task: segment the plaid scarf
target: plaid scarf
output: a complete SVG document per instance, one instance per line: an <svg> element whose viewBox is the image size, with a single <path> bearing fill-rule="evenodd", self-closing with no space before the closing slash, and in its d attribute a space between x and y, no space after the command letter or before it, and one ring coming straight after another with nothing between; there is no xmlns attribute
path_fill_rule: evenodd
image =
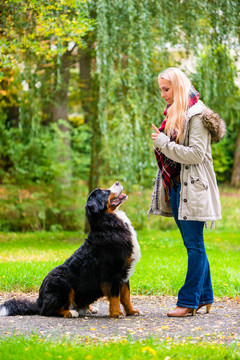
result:
<svg viewBox="0 0 240 360"><path fill-rule="evenodd" d="M165 201L169 203L170 203L171 180L174 176L175 170L176 172L177 163L172 160L168 158L162 153L159 150L155 149L155 154L158 165L162 173L164 190L165 192ZM195 104L199 99L199 94L193 86L190 88L189 99L189 104L188 108L189 108ZM164 112L164 114L166 117L163 121L160 128L159 129L160 132L164 132L167 120L167 111L170 106L168 103L167 106ZM170 141L175 141L176 143L176 139L177 135L175 130L172 135L170 137Z"/></svg>

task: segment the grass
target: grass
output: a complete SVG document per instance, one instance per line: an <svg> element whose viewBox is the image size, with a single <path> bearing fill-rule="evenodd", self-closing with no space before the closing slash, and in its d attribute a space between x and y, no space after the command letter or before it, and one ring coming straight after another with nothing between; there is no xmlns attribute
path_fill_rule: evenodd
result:
<svg viewBox="0 0 240 360"><path fill-rule="evenodd" d="M137 231L142 253L142 257L131 280L132 293L137 294L161 295L159 294L176 295L184 281L187 265L187 254L173 219L156 216L151 216L146 224L146 212L149 201L150 191L143 192L137 188L129 195L129 199L123 206ZM37 291L43 279L52 268L62 263L81 244L85 237L82 231L76 232L61 232L55 233L51 232L19 233L0 233L0 291ZM240 294L239 275L240 235L240 194L227 187L220 189L224 196L221 197L223 220L216 222L216 230L212 231L206 229L205 234L205 242L211 268L214 291L215 296L221 297L225 296L234 297Z"/></svg>
<svg viewBox="0 0 240 360"><path fill-rule="evenodd" d="M164 294L169 295L176 295L184 281L187 265L187 254L173 219L156 216L151 216L146 225L142 226L146 220L146 212L148 203L149 191L145 193L135 189L123 207L137 230L139 243L141 247L142 257L131 280L131 290L133 294L158 295ZM37 291L43 279L51 269L61 263L72 254L85 238L82 231L76 232L63 232L7 233L0 233L0 291ZM215 296L220 297L226 296L235 297L240 294L239 273L240 241L240 195L229 188L222 188L222 220L216 223L216 231L205 230L205 243L211 268L214 292Z"/></svg>
<svg viewBox="0 0 240 360"><path fill-rule="evenodd" d="M236 343L228 347L224 345L211 344L206 344L202 342L194 343L187 341L180 343L171 343L166 341L162 342L157 339L149 339L142 341L131 341L131 339L112 343L91 343L83 344L76 340L71 342L66 340L60 342L55 340L41 339L35 335L29 338L19 337L14 336L10 338L0 341L0 348L1 358L9 360L13 359L24 360L47 359L83 360L108 359L115 360L128 359L132 359L136 360L141 359L171 359L184 360L188 359L215 360L229 359L236 360L240 358L240 353Z"/></svg>
<svg viewBox="0 0 240 360"><path fill-rule="evenodd" d="M84 238L84 233L60 233L3 234L0 234L1 261L0 266L0 291L20 291L29 292L38 290L43 279L51 269L61 263L74 252ZM156 295L176 295L184 280L187 266L187 255L177 230L159 231L146 229L138 232L138 237L141 248L142 256L131 279L131 290L133 294ZM239 275L239 233L219 231L213 232L208 230L205 235L205 242L212 272L212 278L215 296L220 297L226 296L235 297L240 294Z"/></svg>

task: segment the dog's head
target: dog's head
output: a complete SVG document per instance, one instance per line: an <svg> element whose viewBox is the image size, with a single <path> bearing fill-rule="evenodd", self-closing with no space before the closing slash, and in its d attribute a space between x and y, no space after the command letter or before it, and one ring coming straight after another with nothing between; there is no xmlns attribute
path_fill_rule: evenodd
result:
<svg viewBox="0 0 240 360"><path fill-rule="evenodd" d="M85 209L86 209L86 214L89 218L89 216L100 215L104 213L110 213L117 209L127 198L126 194L122 193L123 187L119 182L114 183L109 189L102 189L98 188L92 191L88 197Z"/></svg>

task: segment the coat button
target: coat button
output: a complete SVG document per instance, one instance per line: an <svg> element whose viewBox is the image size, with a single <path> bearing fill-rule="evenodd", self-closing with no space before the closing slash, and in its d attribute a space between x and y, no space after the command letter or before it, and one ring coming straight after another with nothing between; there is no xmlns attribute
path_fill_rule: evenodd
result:
<svg viewBox="0 0 240 360"><path fill-rule="evenodd" d="M188 171L189 167L188 165L184 167L186 168L184 169L187 169Z"/></svg>
<svg viewBox="0 0 240 360"><path fill-rule="evenodd" d="M187 216L184 216L183 219L186 220L187 220Z"/></svg>
<svg viewBox="0 0 240 360"><path fill-rule="evenodd" d="M182 200L185 202L187 202L187 199Z"/></svg>
<svg viewBox="0 0 240 360"><path fill-rule="evenodd" d="M191 180L191 184L194 184L194 180Z"/></svg>
<svg viewBox="0 0 240 360"><path fill-rule="evenodd" d="M187 182L184 182L184 185L187 186Z"/></svg>

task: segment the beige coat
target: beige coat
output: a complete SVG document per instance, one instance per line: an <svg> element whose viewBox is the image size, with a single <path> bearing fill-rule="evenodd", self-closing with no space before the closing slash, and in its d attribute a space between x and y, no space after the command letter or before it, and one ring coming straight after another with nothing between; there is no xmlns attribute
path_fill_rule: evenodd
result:
<svg viewBox="0 0 240 360"><path fill-rule="evenodd" d="M218 115L208 108L199 100L196 104L189 108L186 114L186 123L184 128L183 143L182 145L170 141L169 137L163 133L160 133L154 142L154 146L170 159L181 164L180 180L181 184L180 203L178 217L179 220L213 221L221 219L221 207L219 193L217 185L216 178L213 168L213 162L211 152L211 143L219 141L225 135L225 125L222 119ZM171 206L166 202L162 180L162 175L159 169L155 184L150 207L148 214L152 214L166 216L172 216Z"/></svg>

